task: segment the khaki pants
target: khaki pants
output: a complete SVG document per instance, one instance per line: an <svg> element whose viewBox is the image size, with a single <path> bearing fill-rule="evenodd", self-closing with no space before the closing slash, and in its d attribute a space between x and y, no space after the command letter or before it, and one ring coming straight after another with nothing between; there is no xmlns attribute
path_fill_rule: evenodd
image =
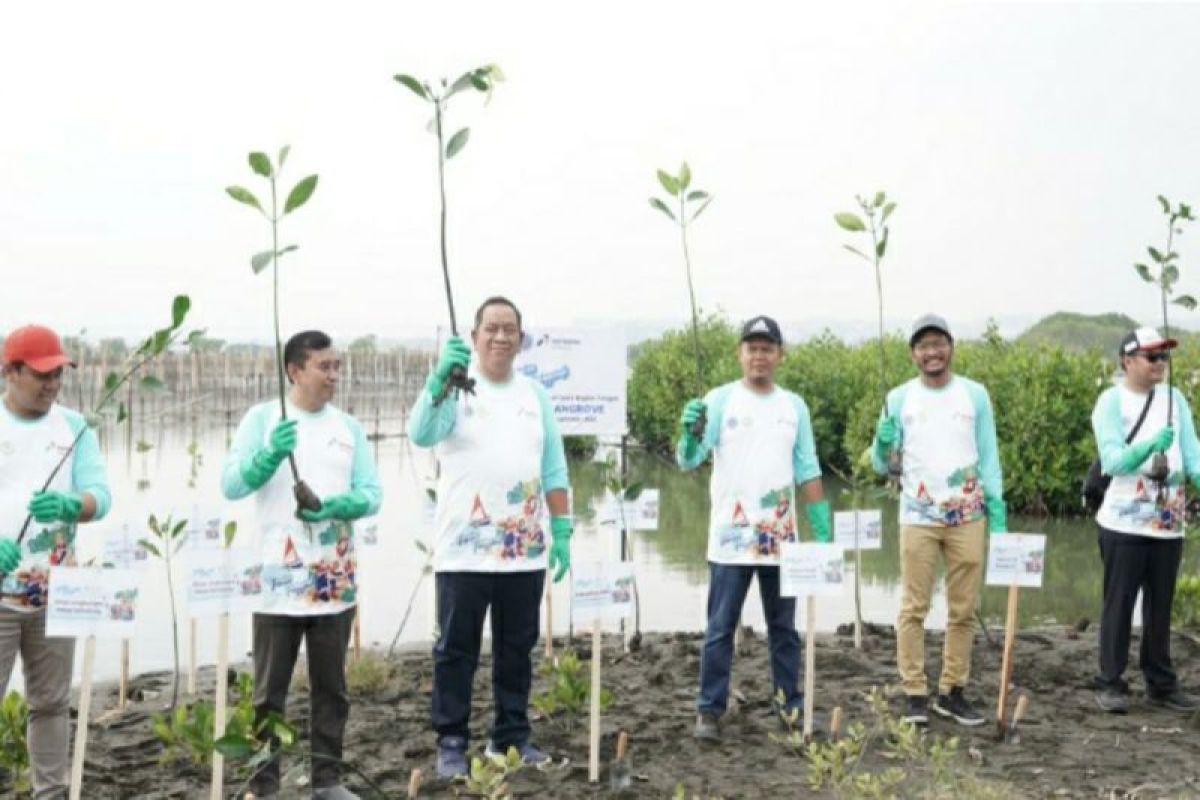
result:
<svg viewBox="0 0 1200 800"><path fill-rule="evenodd" d="M34 799L66 797L69 777L70 691L75 640L71 638L45 638L46 613L44 608L30 614L0 607L0 693L5 693L17 653L21 654L29 716L27 738L30 760L33 795Z"/></svg>
<svg viewBox="0 0 1200 800"><path fill-rule="evenodd" d="M924 661L924 622L929 610L939 552L945 560L948 614L941 675L938 686L940 693L948 693L952 687L965 687L969 676L974 630L973 616L983 568L986 521L982 519L956 527L930 526L902 526L900 540L903 594L897 634L897 662L905 695L928 695Z"/></svg>

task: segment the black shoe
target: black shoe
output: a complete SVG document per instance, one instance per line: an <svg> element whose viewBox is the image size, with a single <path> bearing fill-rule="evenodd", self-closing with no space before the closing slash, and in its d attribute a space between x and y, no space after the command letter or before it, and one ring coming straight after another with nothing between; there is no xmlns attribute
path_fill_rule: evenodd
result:
<svg viewBox="0 0 1200 800"><path fill-rule="evenodd" d="M1105 713L1118 714L1124 714L1128 713L1129 707L1129 700L1126 694L1117 689L1111 688L1105 688L1097 691L1095 698L1096 705Z"/></svg>
<svg viewBox="0 0 1200 800"><path fill-rule="evenodd" d="M928 699L926 695L908 695L906 698L905 709L901 719L905 722L918 726L927 726L929 721L928 712Z"/></svg>
<svg viewBox="0 0 1200 800"><path fill-rule="evenodd" d="M1200 710L1200 699L1177 689L1161 694L1148 694L1148 700L1151 704L1177 711L1188 713Z"/></svg>
<svg viewBox="0 0 1200 800"><path fill-rule="evenodd" d="M952 718L960 724L969 727L975 727L983 724L986 720L981 713L976 710L966 698L961 687L953 687L948 695L939 693L935 698L932 704L932 709L941 716L948 718Z"/></svg>
<svg viewBox="0 0 1200 800"><path fill-rule="evenodd" d="M699 713L697 719L693 732L694 738L704 741L715 742L719 742L721 738L720 726L718 717L709 713Z"/></svg>

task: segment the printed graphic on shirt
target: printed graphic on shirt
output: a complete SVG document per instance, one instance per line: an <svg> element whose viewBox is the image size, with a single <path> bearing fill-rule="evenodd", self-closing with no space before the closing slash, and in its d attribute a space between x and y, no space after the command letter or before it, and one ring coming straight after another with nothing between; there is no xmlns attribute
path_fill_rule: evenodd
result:
<svg viewBox="0 0 1200 800"><path fill-rule="evenodd" d="M792 511L792 490L786 485L765 493L759 500L756 508L752 508L753 522L741 500L735 502L729 521L718 531L718 547L721 555L732 558L749 558L778 559L780 542L796 542L795 520Z"/></svg>
<svg viewBox="0 0 1200 800"><path fill-rule="evenodd" d="M1137 476L1134 493L1129 496L1122 497L1109 504L1109 510L1120 520L1155 532L1168 533L1177 533L1182 531L1186 499L1182 472L1172 472L1163 486L1142 475Z"/></svg>
<svg viewBox="0 0 1200 800"><path fill-rule="evenodd" d="M354 603L357 597L356 574L356 555L352 524L344 521L329 521L276 532L278 555L264 566L262 577L268 608L283 603L304 607L311 607L331 603Z"/></svg>
<svg viewBox="0 0 1200 800"><path fill-rule="evenodd" d="M538 558L546 551L545 534L540 523L543 502L540 479L519 481L506 493L500 508L489 511L478 492L474 496L466 524L453 539L449 548L451 558L464 555L479 558L507 561Z"/></svg>
<svg viewBox="0 0 1200 800"><path fill-rule="evenodd" d="M50 566L74 566L76 562L74 551L76 531L75 526L63 524L42 529L35 535L26 539L22 546L23 562L16 572L5 577L2 590L4 602L13 605L37 609L46 605Z"/></svg>
<svg viewBox="0 0 1200 800"><path fill-rule="evenodd" d="M985 514L984 497L978 476L978 467L974 465L955 470L945 480L948 489L958 490L947 495L939 502L935 501L923 481L919 481L915 495L904 494L902 513L907 524L924 524L956 526L982 518Z"/></svg>

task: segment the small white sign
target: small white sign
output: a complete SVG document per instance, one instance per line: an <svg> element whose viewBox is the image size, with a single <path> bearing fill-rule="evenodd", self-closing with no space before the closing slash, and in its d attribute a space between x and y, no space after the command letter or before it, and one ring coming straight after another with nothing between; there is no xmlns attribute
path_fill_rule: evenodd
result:
<svg viewBox="0 0 1200 800"><path fill-rule="evenodd" d="M780 546L780 594L785 597L820 596L841 596L845 585L844 562L844 548L838 543L782 542Z"/></svg>
<svg viewBox="0 0 1200 800"><path fill-rule="evenodd" d="M219 506L206 504L194 504L190 507L176 514L173 519L186 519L186 525L184 529L185 545L193 551L197 551L218 549L224 547L222 510Z"/></svg>
<svg viewBox="0 0 1200 800"><path fill-rule="evenodd" d="M624 501L623 518L627 530L640 531L655 531L658 527L659 501L659 489L644 489L636 500ZM617 497L610 492L606 492L601 501L596 501L596 520L598 524L620 527L622 522L622 509Z"/></svg>
<svg viewBox="0 0 1200 800"><path fill-rule="evenodd" d="M355 544L365 547L373 547L379 544L379 531L380 525L376 517L372 517L353 521L354 535Z"/></svg>
<svg viewBox="0 0 1200 800"><path fill-rule="evenodd" d="M1045 564L1046 547L1044 534L1003 533L989 535L989 545L986 584L990 586L1012 586L1038 588L1042 586Z"/></svg>
<svg viewBox="0 0 1200 800"><path fill-rule="evenodd" d="M633 566L632 562L583 562L573 566L572 595L572 616L576 625L588 625L597 620L618 620L632 614L635 587Z"/></svg>
<svg viewBox="0 0 1200 800"><path fill-rule="evenodd" d="M839 511L834 513L834 542L848 550L855 550L855 528L857 524L857 545L860 550L882 549L882 512L877 509L852 511Z"/></svg>
<svg viewBox="0 0 1200 800"><path fill-rule="evenodd" d="M188 554L186 579L188 615L197 618L213 617L228 612L245 612L254 610L261 604L263 588L263 565L256 552L248 548L199 549Z"/></svg>
<svg viewBox="0 0 1200 800"><path fill-rule="evenodd" d="M140 574L137 570L54 566L50 568L46 636L51 637L84 637L93 635L99 638L129 638L134 635Z"/></svg>
<svg viewBox="0 0 1200 800"><path fill-rule="evenodd" d="M632 529L639 531L657 531L659 521L659 489L644 489L634 503L634 513L632 519Z"/></svg>
<svg viewBox="0 0 1200 800"><path fill-rule="evenodd" d="M105 532L100 560L102 564L120 569L145 569L149 564L149 553L139 542L144 537L135 532L131 523L122 523Z"/></svg>

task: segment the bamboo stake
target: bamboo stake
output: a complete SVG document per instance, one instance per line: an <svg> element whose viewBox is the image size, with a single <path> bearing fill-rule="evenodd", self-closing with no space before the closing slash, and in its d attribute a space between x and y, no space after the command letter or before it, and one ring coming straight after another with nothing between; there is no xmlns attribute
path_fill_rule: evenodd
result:
<svg viewBox="0 0 1200 800"><path fill-rule="evenodd" d="M408 800L415 800L418 796L419 791L422 780L422 771L418 768L411 771L407 791L407 796Z"/></svg>
<svg viewBox="0 0 1200 800"><path fill-rule="evenodd" d="M80 800L91 700L96 640L94 635L89 635L85 641L82 683L80 691L74 748L70 778L69 800Z"/></svg>
<svg viewBox="0 0 1200 800"><path fill-rule="evenodd" d="M197 620L194 618L189 618L189 660L187 678L187 691L189 695L195 695L196 691L197 671L197 660L198 656L197 651Z"/></svg>
<svg viewBox="0 0 1200 800"><path fill-rule="evenodd" d="M1012 659L1016 628L1019 590L1015 582L1010 585L1009 589L1005 629L1005 635L1001 666L999 693L997 711L997 722L999 738L1003 740L1006 730L1006 709L1012 669Z"/></svg>
<svg viewBox="0 0 1200 800"><path fill-rule="evenodd" d="M119 669L119 687L118 710L124 711L127 706L128 685L130 654L130 644L129 639L123 639L121 643Z"/></svg>
<svg viewBox="0 0 1200 800"><path fill-rule="evenodd" d="M229 612L224 612L219 617L218 622L217 665L214 722L214 741L219 740L225 732L228 679L228 666ZM214 751L212 755L212 786L210 800L223 800L223 757L219 751Z"/></svg>
<svg viewBox="0 0 1200 800"><path fill-rule="evenodd" d="M595 783L599 782L600 766L600 760L599 756L601 723L600 716L601 672L602 650L602 628L600 620L596 619L593 625L590 707L589 756L589 783Z"/></svg>
<svg viewBox="0 0 1200 800"><path fill-rule="evenodd" d="M803 736L806 743L812 740L815 685L815 599L814 595L807 595L806 600L805 666L805 678L803 718Z"/></svg>

